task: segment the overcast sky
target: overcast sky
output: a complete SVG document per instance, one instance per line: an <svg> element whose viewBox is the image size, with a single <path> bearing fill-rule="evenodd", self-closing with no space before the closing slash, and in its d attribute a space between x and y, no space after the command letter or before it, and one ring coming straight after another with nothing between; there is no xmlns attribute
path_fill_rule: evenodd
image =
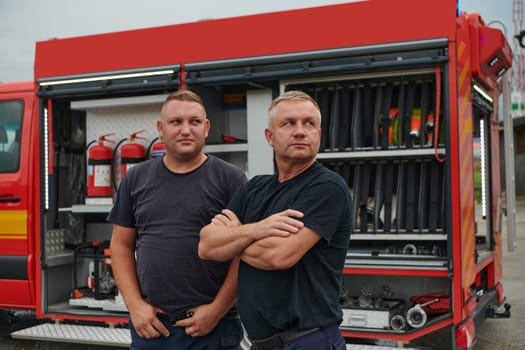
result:
<svg viewBox="0 0 525 350"><path fill-rule="evenodd" d="M250 14L347 2L349 0L191 0L187 1L167 0L31 0L0 0L0 81L32 80L35 42L55 38L61 38L181 23L212 18L220 18ZM508 38L515 34L512 11L512 0L461 0L461 7L463 11L480 13L486 22L495 21L493 25L502 28L500 21L506 26ZM442 1L440 0L423 0L427 1Z"/></svg>

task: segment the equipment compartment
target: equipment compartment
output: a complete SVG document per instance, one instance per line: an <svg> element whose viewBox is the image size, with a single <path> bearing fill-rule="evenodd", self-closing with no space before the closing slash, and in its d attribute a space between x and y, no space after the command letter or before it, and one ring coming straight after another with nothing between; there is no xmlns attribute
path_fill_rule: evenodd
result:
<svg viewBox="0 0 525 350"><path fill-rule="evenodd" d="M341 324L342 327L357 327L383 329L391 329L390 325L392 317L401 313L404 307L404 302L401 300L382 300L377 306L373 305L365 307L343 307L343 320Z"/></svg>

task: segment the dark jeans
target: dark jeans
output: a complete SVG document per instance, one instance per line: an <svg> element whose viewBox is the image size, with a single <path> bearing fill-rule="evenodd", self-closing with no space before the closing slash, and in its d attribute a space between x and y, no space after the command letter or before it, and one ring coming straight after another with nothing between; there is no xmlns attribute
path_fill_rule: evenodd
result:
<svg viewBox="0 0 525 350"><path fill-rule="evenodd" d="M306 335L276 347L267 350L272 350L276 349L283 350L346 350L346 346L345 341L339 329L338 325L334 325ZM257 350L253 345L251 350Z"/></svg>
<svg viewBox="0 0 525 350"><path fill-rule="evenodd" d="M220 350L238 350L240 342L243 336L243 330L239 319L230 319L224 318L218 324L215 329L206 336L198 337L192 337L185 334L185 328L173 326L168 322L163 322L171 334L167 337L162 336L157 338L144 339L138 336L130 320L131 343L130 350Z"/></svg>

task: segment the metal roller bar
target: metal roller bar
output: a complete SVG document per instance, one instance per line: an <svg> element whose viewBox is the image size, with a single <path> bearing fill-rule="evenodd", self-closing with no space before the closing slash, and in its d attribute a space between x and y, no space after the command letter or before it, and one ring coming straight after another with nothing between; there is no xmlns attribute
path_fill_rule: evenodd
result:
<svg viewBox="0 0 525 350"><path fill-rule="evenodd" d="M222 60L206 62L187 63L185 66L185 71L218 69L235 67L247 65L248 66L261 65L294 61L301 61L307 59L313 60L316 59L352 56L367 55L378 53L388 53L404 51L427 50L441 48L446 48L448 44L448 39L444 36L443 38L386 44L363 46L355 46L343 48L322 50L284 54L273 55Z"/></svg>

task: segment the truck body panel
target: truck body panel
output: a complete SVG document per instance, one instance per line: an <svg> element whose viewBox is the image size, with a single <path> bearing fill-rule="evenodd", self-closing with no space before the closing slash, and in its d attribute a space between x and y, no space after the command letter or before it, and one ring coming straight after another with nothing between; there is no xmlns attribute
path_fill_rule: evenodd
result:
<svg viewBox="0 0 525 350"><path fill-rule="evenodd" d="M38 207L38 199L33 184L36 175L35 164L38 164L38 158L35 154L33 134L36 127L34 115L36 98L34 84L30 82L22 83L0 84L0 105L2 124L0 131L0 250L1 267L0 286L2 293L0 304L6 307L14 307L21 306L29 308L35 308L35 279L36 267L35 263L38 257L35 247L34 225L39 216L34 214Z"/></svg>
<svg viewBox="0 0 525 350"><path fill-rule="evenodd" d="M404 42L444 37L454 41L456 4L453 0L439 3L423 3L413 0L406 0L396 3L386 0L360 1L344 4L204 21L174 25L65 39L38 42L36 46L35 79L73 75L165 66L172 65L175 56L177 62L199 62L235 59L243 57L256 57L326 49ZM231 41L242 40L242 45L230 45ZM285 28L292 28L291 32L298 34L291 37ZM241 33L249 33L249 37L244 37ZM92 55L99 51L101 55Z"/></svg>

